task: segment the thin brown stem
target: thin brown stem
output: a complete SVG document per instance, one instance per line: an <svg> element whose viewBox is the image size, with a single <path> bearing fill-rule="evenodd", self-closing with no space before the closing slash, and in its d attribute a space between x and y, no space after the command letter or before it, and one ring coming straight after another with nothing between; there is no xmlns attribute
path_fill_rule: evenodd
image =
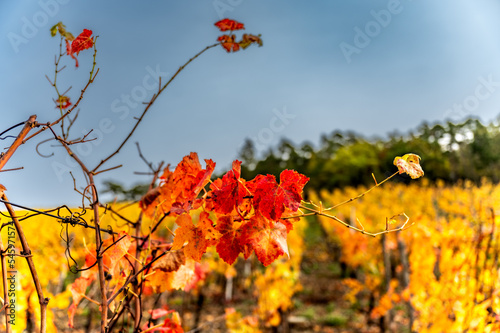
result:
<svg viewBox="0 0 500 333"><path fill-rule="evenodd" d="M104 266L101 247L102 245L102 240L100 232L100 226L99 203L97 192L94 180L94 175L71 149L63 140L59 140L71 157L78 163L85 174L87 175L89 183L88 187L91 187L92 197L92 201L91 206L94 216L96 247L96 259L98 267L98 273L101 296L101 333L107 333L107 316L108 308L106 283L104 271Z"/></svg>
<svg viewBox="0 0 500 333"><path fill-rule="evenodd" d="M23 251L21 254L24 255L26 260L34 282L36 291L38 296L40 307L40 333L46 333L46 316L47 306L49 299L44 297L42 287L40 281L38 277L33 258L31 255L31 251L21 225L12 206L8 203L4 203L7 210L14 223ZM2 200L9 202L7 197L4 193L2 197Z"/></svg>
<svg viewBox="0 0 500 333"><path fill-rule="evenodd" d="M379 232L371 233L373 232L368 232L364 229L361 229L351 225L348 223L333 215L328 214L300 204L300 208L309 211L314 215L327 217L334 220L348 228L370 236L375 237L379 235L390 233L398 231L402 231L407 229L414 225L414 222L407 226L409 221L409 217L404 213L398 215L405 216L406 220L402 226L398 228L392 229L387 229ZM300 214L292 217L297 217L308 216L312 214L303 214L305 215Z"/></svg>
<svg viewBox="0 0 500 333"><path fill-rule="evenodd" d="M15 171L24 169L24 167L19 167L15 168L7 169L0 170L0 172L2 172Z"/></svg>
<svg viewBox="0 0 500 333"><path fill-rule="evenodd" d="M90 85L95 79L99 72L99 67L95 72L95 74L92 78L92 79L88 81L86 85L81 91L80 95L78 99L73 106L69 110L56 120L46 125L42 126L43 127L25 139L22 143L24 143L42 132L46 130L47 130L48 126L52 126L56 125L60 122L65 118L70 115L73 110L76 109L79 104L83 98L84 95L87 89Z"/></svg>
<svg viewBox="0 0 500 333"><path fill-rule="evenodd" d="M122 167L123 165L121 164L113 167L111 167L107 169L101 170L97 172L93 173L95 175L109 171L117 169Z"/></svg>
<svg viewBox="0 0 500 333"><path fill-rule="evenodd" d="M4 302L3 307L5 311L5 317L6 333L10 333L12 332L8 310L8 304L10 304L8 295L7 276L6 251L3 244L2 239L0 236L0 256L2 271L2 278L3 292L4 290L3 296Z"/></svg>
<svg viewBox="0 0 500 333"><path fill-rule="evenodd" d="M149 190L153 189L160 173L163 163L162 161L156 170L152 167L152 163L148 162L142 154L138 143L136 143L139 151L139 155L143 160L150 168L154 173L154 175L151 181L149 186ZM138 331L142 317L142 300L140 296L135 299L135 319L134 328ZM141 232L143 216L144 214L142 209L135 225L135 237L141 237ZM139 242L137 240L136 245L136 256L134 264L134 272L139 270L140 257L141 253L141 246L139 246ZM142 295L143 291L143 283L139 286L135 285L134 288L134 292L139 295Z"/></svg>
<svg viewBox="0 0 500 333"><path fill-rule="evenodd" d="M349 199L345 201L335 205L324 210L331 210L343 205L349 203L358 199L362 197L370 192L374 189L382 185L387 181L392 178L400 172L395 172L395 173L383 180L382 182L378 183L377 183L375 177L374 179L376 183L376 184L366 191L362 193L355 197Z"/></svg>

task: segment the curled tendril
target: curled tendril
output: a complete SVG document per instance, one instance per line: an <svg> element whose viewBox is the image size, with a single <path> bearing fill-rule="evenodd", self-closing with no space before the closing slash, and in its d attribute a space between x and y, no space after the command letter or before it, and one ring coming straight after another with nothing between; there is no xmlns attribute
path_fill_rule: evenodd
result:
<svg viewBox="0 0 500 333"><path fill-rule="evenodd" d="M52 154L46 155L42 154L39 150L40 145L42 145L44 143L54 140L54 138L50 138L45 140L44 140L40 142L36 145L36 151L41 157L48 158L54 155L54 152L50 153Z"/></svg>

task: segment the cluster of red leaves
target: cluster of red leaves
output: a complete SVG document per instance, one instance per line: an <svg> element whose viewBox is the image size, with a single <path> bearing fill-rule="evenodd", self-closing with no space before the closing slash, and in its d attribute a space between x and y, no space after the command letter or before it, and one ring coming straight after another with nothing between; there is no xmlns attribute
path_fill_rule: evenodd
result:
<svg viewBox="0 0 500 333"><path fill-rule="evenodd" d="M140 205L146 215L158 219L166 214L176 217L177 227L172 250L183 250L186 257L199 262L208 247L214 246L222 259L231 265L241 253L246 260L254 251L259 260L266 266L282 255L288 254L286 239L288 232L293 230L294 214L298 209L302 199L301 195L303 188L309 179L293 170L285 170L281 173L279 184L273 175L260 175L249 181L241 178L241 161L234 161L231 169L221 178L215 180L204 190L216 164L211 160L206 160L207 167L202 170L196 153L192 153L182 160L173 173L166 167L159 186L151 190L142 198ZM198 218L192 218L192 211L201 208ZM203 189L204 193L200 196Z"/></svg>
<svg viewBox="0 0 500 333"><path fill-rule="evenodd" d="M66 41L66 48L67 54L76 61L75 67L79 67L78 60L74 54L78 55L80 51L87 49L92 48L94 44L94 40L92 36L92 30L84 29L82 33L75 38L71 43L67 38Z"/></svg>
<svg viewBox="0 0 500 333"><path fill-rule="evenodd" d="M214 24L216 26L220 29L220 31L228 31L240 30L244 29L244 24L237 22L237 21L226 18L219 21Z"/></svg>
<svg viewBox="0 0 500 333"><path fill-rule="evenodd" d="M236 52L241 48L245 49L252 44L255 43L260 46L264 45L259 35L243 34L241 41L236 41L236 36L230 32L232 31L245 29L243 24L234 20L226 18L215 23L221 32L229 31L229 34L219 36L217 40L220 42L222 47L228 52Z"/></svg>
<svg viewBox="0 0 500 333"><path fill-rule="evenodd" d="M71 33L67 31L65 25L61 22L59 22L50 29L52 37L56 36L58 32L65 40L66 46L66 52L70 57L74 59L76 63L75 66L79 67L78 60L76 57L80 51L94 47L94 39L92 36L92 30L84 29L82 33L75 38Z"/></svg>

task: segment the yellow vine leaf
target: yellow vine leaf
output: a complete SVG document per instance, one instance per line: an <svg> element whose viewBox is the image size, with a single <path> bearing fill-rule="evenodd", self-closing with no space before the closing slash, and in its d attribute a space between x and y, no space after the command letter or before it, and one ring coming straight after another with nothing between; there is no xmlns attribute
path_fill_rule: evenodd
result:
<svg viewBox="0 0 500 333"><path fill-rule="evenodd" d="M419 162L421 160L420 156L415 154L410 153L406 154L402 157L396 156L393 163L398 167L399 174L406 173L413 179L416 179L421 177L425 174Z"/></svg>

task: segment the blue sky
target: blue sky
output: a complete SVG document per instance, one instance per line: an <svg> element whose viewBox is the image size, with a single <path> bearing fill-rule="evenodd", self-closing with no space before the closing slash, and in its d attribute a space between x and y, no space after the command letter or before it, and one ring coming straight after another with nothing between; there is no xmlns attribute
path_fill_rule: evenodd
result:
<svg viewBox="0 0 500 333"><path fill-rule="evenodd" d="M44 76L53 76L54 55L58 51L59 39L50 37L49 28L60 20L76 35L86 28L99 35L97 60L100 73L81 104L80 123L73 128L74 138L91 129L105 129L100 140L79 149L91 166L113 151L133 125L133 118L142 112L142 105L128 106L125 115L123 96L146 92L145 101L152 95L150 73L159 73L166 78L188 59L204 47L215 42L220 33L212 24L225 16L245 23L247 33L261 34L265 45L229 55L220 47L212 49L186 68L157 101L133 138L119 156L108 162L108 167L124 163L126 167L99 176L98 181L110 179L128 184L148 181L147 177L134 175L134 171L147 171L139 158L134 142L139 142L146 157L155 162L163 160L174 165L185 155L192 151L198 152L201 158L212 158L221 170L229 166L247 137L254 138L262 149L277 144L282 136L298 143L309 141L316 144L321 134L338 129L351 130L370 136L414 129L423 121L434 122L474 115L488 122L500 114L500 4L492 0L468 1L393 0L387 1L266 1L262 0L166 1L98 1L43 0L27 2L0 1L0 106L3 130L37 113L39 122L51 121L58 115L53 103L54 92ZM18 150L5 168L24 166L24 170L2 173L0 182L8 188L7 194L12 201L27 205L48 207L63 203L74 205L81 201L74 191L69 169L77 176L78 186L84 185L80 171L69 161L60 147L52 147L50 143L41 145L40 152L55 155L50 158L41 158L35 151L36 144L51 136L45 133ZM68 96L75 100L88 75L92 52L80 53L80 68L76 71L70 58L63 59L68 66L60 75L61 87L73 86ZM0 142L3 148L9 146L10 138Z"/></svg>

